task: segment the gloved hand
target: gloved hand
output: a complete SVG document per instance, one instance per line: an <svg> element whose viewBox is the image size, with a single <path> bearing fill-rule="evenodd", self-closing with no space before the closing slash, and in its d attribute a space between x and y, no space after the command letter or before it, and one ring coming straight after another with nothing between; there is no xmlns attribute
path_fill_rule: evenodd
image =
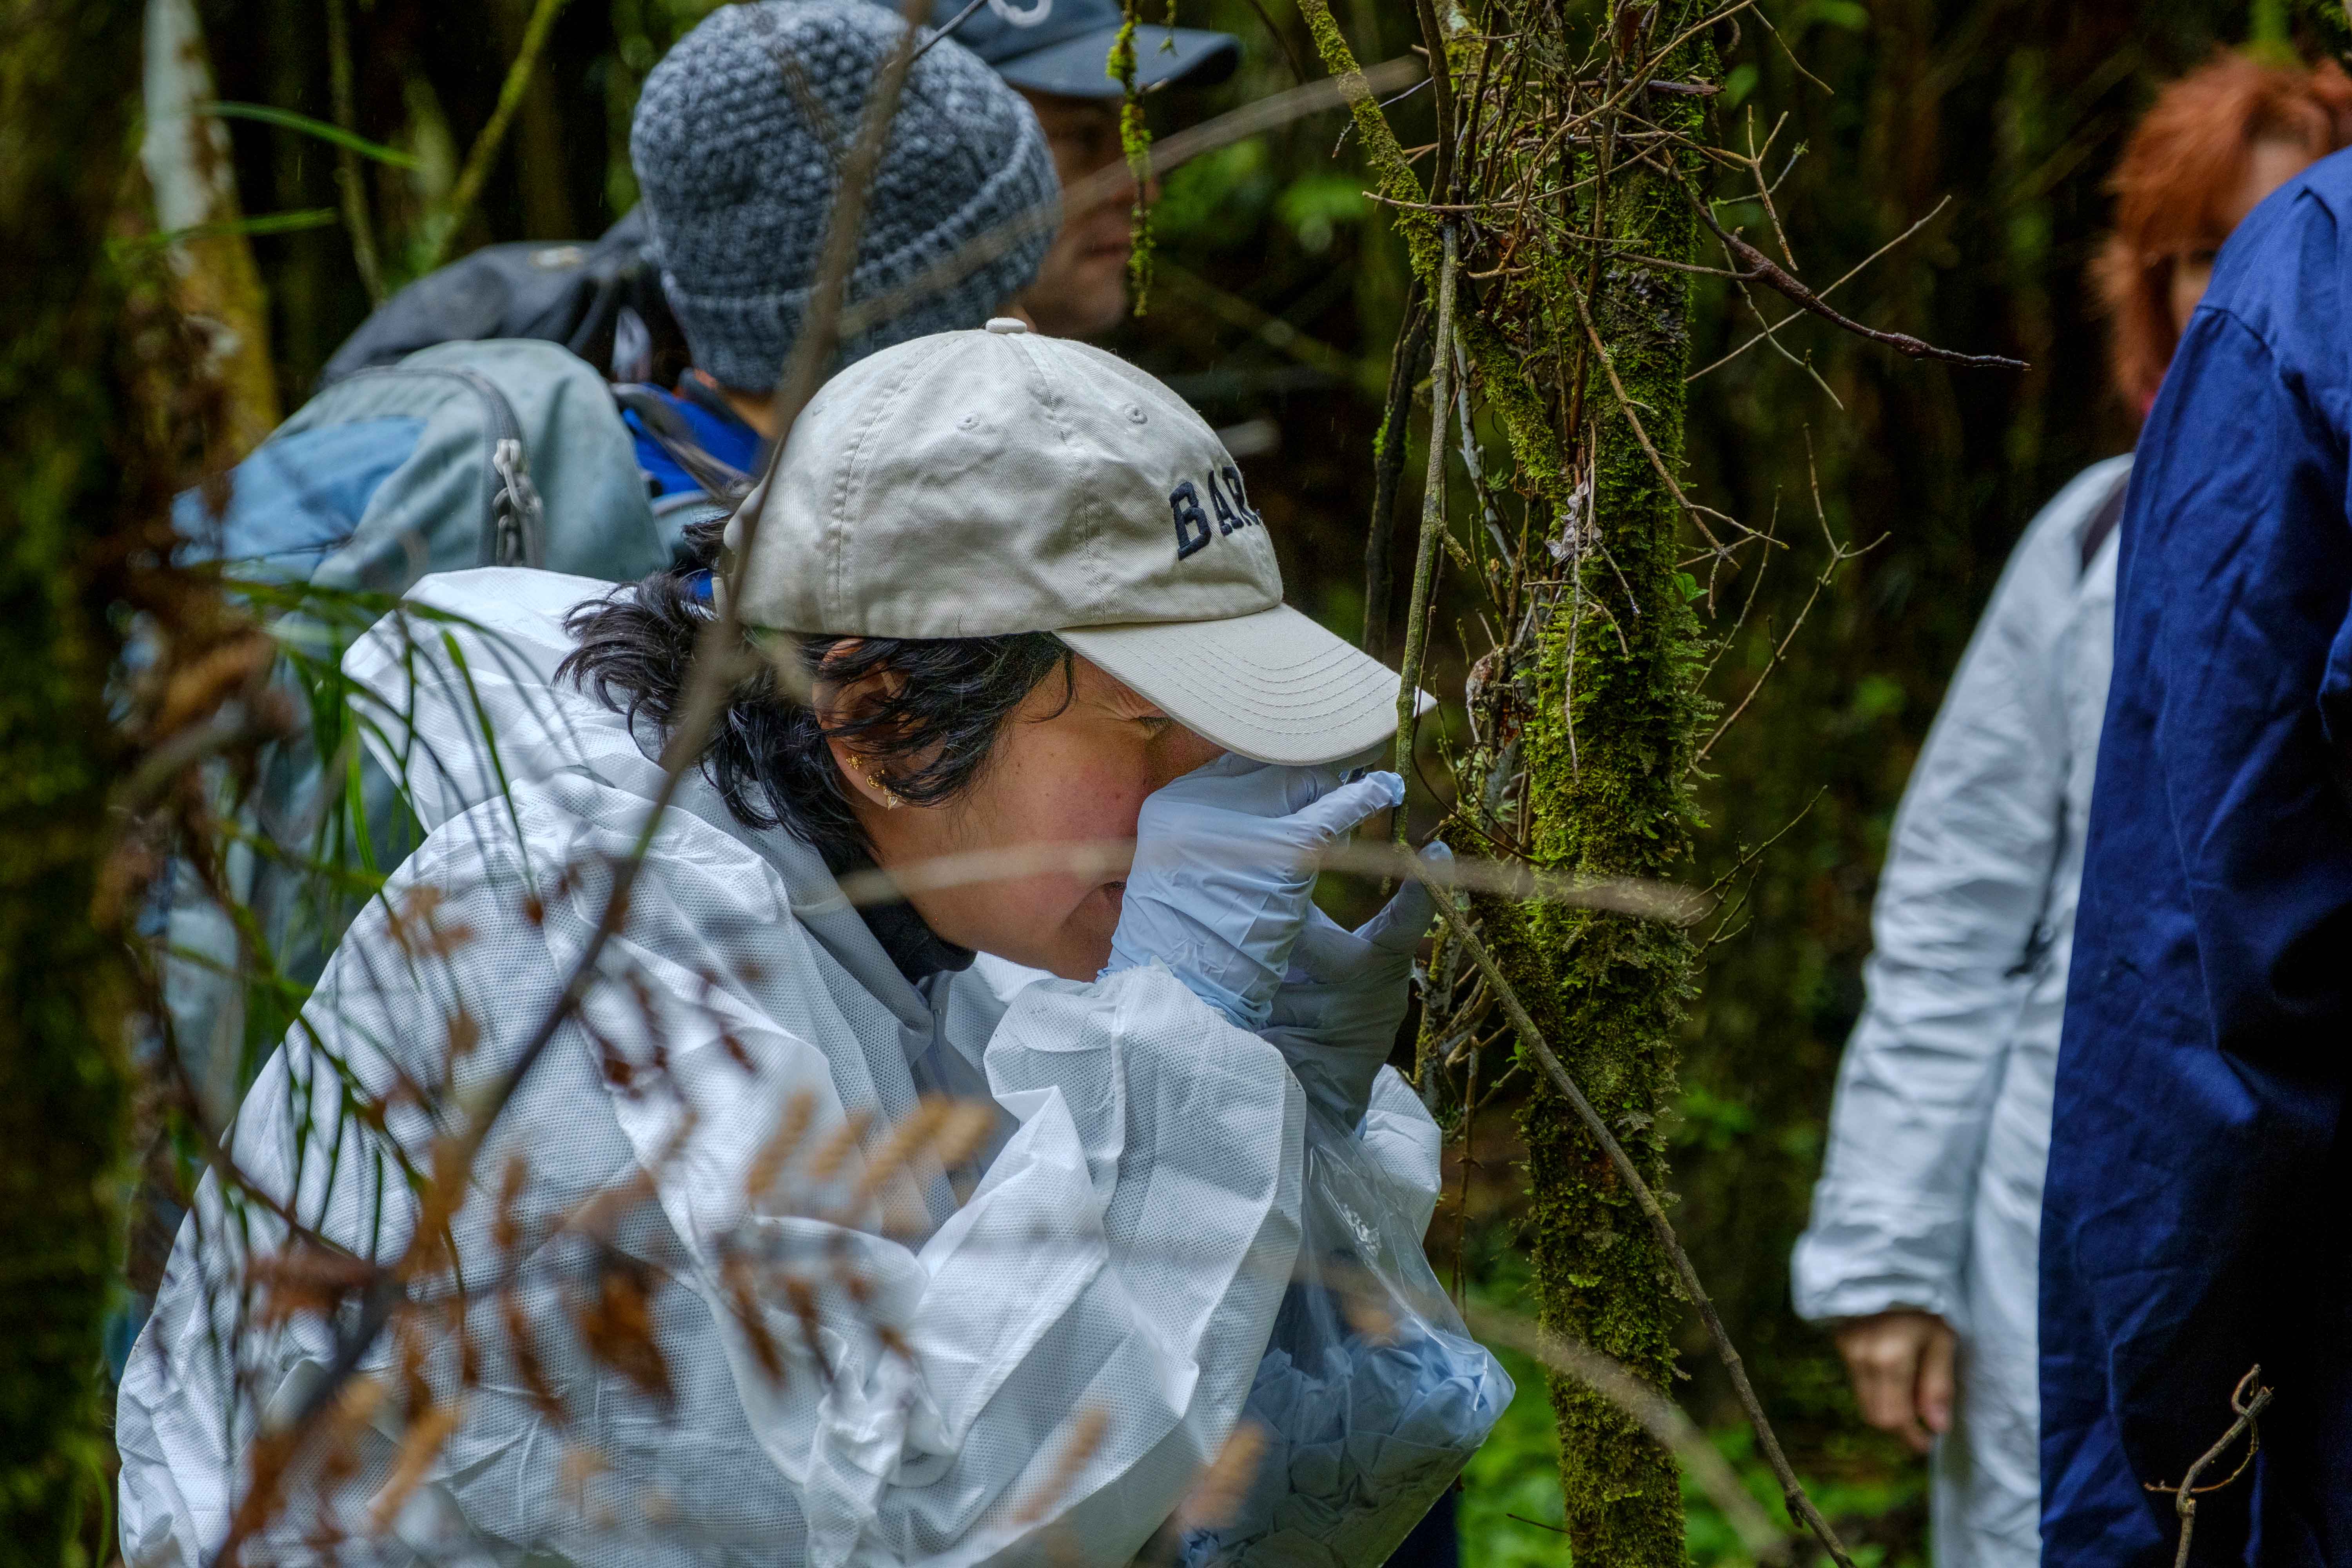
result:
<svg viewBox="0 0 2352 1568"><path fill-rule="evenodd" d="M1423 882L1409 879L1381 910L1352 932L1317 910L1311 910L1292 952L1289 969L1274 1000L1265 1037L1281 1050L1311 1102L1329 1111L1351 1131L1361 1121L1378 1072L1386 1061L1407 1009L1414 951L1433 915L1432 898ZM1451 860L1450 848L1433 842L1422 854L1431 863Z"/></svg>
<svg viewBox="0 0 2352 1568"><path fill-rule="evenodd" d="M1377 773L1343 785L1330 768L1276 767L1228 754L1168 784L1146 799L1139 816L1135 860L1129 876L1107 974L1160 961L1183 984L1240 1027L1255 1032L1264 1027L1311 902L1316 854L1373 813L1402 803L1403 783L1395 773Z"/></svg>

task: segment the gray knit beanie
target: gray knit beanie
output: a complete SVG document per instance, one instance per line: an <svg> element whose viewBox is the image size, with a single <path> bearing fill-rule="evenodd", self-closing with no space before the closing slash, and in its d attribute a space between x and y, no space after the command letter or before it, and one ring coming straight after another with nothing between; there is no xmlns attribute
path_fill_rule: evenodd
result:
<svg viewBox="0 0 2352 1568"><path fill-rule="evenodd" d="M718 9L676 45L647 76L635 112L630 149L667 294L698 367L729 387L763 391L774 384L801 326L839 175L877 68L902 34L903 22L869 0L761 0ZM1041 128L1024 101L977 57L948 39L935 44L911 68L872 190L847 297L854 303L900 287L971 240L1059 197L1055 172ZM840 363L925 333L977 326L1033 279L1053 234L1052 223L1036 226L1008 251L845 343Z"/></svg>

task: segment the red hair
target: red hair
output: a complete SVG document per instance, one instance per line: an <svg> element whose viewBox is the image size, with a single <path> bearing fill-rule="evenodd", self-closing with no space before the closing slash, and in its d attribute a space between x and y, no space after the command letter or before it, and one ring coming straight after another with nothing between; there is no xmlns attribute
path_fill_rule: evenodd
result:
<svg viewBox="0 0 2352 1568"><path fill-rule="evenodd" d="M2268 65L2243 54L2225 53L2167 87L2135 129L2109 184L2116 199L2116 228L2093 267L2095 288L2113 323L2112 372L2116 389L2137 411L2152 400L2178 342L2169 298L2172 261L2186 251L2218 248L2231 226L2228 205L2246 177L2252 149L2259 142L2274 141L2299 147L2315 160L2352 142L2352 80L2330 60L2310 67Z"/></svg>

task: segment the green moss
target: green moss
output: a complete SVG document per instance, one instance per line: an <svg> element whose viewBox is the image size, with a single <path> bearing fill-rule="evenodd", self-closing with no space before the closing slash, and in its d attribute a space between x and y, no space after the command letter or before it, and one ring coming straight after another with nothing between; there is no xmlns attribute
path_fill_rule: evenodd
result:
<svg viewBox="0 0 2352 1568"><path fill-rule="evenodd" d="M1152 275L1153 229L1150 204L1147 198L1150 180L1150 135L1138 79L1136 36L1139 22L1139 0L1123 0L1123 21L1106 62L1107 73L1120 85L1123 94L1119 115L1119 132L1123 153L1137 190L1130 216L1131 249L1129 263L1134 316L1146 315Z"/></svg>
<svg viewBox="0 0 2352 1568"><path fill-rule="evenodd" d="M9 125L9 156L0 160L0 204L12 237L11 334L0 359L0 1563L84 1563L104 1510L105 1442L96 1394L100 1328L115 1274L125 1116L122 1036L126 981L117 899L101 883L114 831L108 803L122 759L109 716L106 684L117 651L109 614L132 539L126 521L157 497L148 419L124 394L135 370L142 314L126 302L101 250L131 147L129 112L136 107L142 6L134 0L91 0L86 6L14 8L15 29L0 57L0 121Z"/></svg>
<svg viewBox="0 0 2352 1568"><path fill-rule="evenodd" d="M1605 371L1612 368L1664 463L1678 465L1683 448L1689 275L1661 268L1601 263L1561 239L1457 314L1475 386L1511 445L1517 488L1558 520L1590 515L1577 593L1538 631L1535 700L1519 743L1528 778L1528 847L1538 863L1598 876L1669 877L1686 868L1696 812L1685 784L1701 715L1699 635L1676 560L1680 520L1671 492L1643 447ZM1668 1176L1655 1120L1675 1095L1675 1038L1692 994L1693 947L1681 930L1616 915L1485 902L1479 911L1490 942L1537 1022L1654 1189ZM1538 1086L1523 1115L1531 1194L1531 1259L1542 1321L1607 1352L1663 1388L1671 1385L1684 1304L1656 1239L1600 1149L1529 1063ZM1588 1563L1680 1565L1685 1561L1680 1483L1674 1460L1618 1410L1579 1384L1554 1384L1567 1531L1576 1560ZM1570 228L1601 228L1622 253L1695 260L1698 228L1681 189L1659 173L1620 160L1599 213L1588 202ZM1352 105L1383 194L1399 202L1422 201L1421 186L1376 106ZM1396 217L1417 271L1432 281L1441 248L1435 216L1406 206ZM1355 66L1322 0L1306 0L1301 8L1329 68L1342 73ZM1688 45L1664 69L1683 79L1714 73L1712 52L1703 41ZM1648 110L1685 133L1699 129L1699 100L1679 98ZM1575 296L1584 290L1609 363L1594 364ZM1565 441L1590 456L1591 494L1575 494ZM1511 49L1533 47L1516 37L1498 44L1497 79L1514 80Z"/></svg>
<svg viewBox="0 0 2352 1568"><path fill-rule="evenodd" d="M1605 374L1612 368L1661 458L1674 466L1683 454L1689 275L1655 268L1603 264L1590 306L1609 363L1587 368L1585 402L1592 489L1581 592L1542 630L1537 700L1523 736L1537 859L1597 876L1671 877L1686 867L1696 813L1685 783L1701 715L1699 633L1677 571L1678 508ZM1540 906L1515 921L1507 958L1532 1014L1654 1190L1666 1185L1665 1148L1654 1121L1675 1095L1676 1035L1692 994L1693 947L1680 929L1616 915ZM1532 1192L1532 1252L1540 1314L1551 1327L1593 1344L1661 1386L1670 1386L1684 1305L1661 1247L1595 1142L1548 1088L1530 1099L1523 1117ZM1623 1415L1580 1386L1556 1386L1568 1531L1580 1562L1678 1565L1685 1559L1676 1466ZM1663 176L1633 164L1615 171L1601 221L1625 252L1693 261L1698 228L1681 190ZM1572 311L1580 268L1555 256L1537 274L1551 305ZM1708 69L1712 60L1683 59L1668 67L1679 77ZM1695 103L1675 129L1697 130Z"/></svg>

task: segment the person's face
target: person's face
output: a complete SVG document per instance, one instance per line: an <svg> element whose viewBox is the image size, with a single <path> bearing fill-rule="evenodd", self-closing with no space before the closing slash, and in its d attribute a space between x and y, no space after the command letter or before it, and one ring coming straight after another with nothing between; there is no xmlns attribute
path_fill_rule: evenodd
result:
<svg viewBox="0 0 2352 1568"><path fill-rule="evenodd" d="M1032 286L1016 299L1016 307L1036 330L1053 336L1082 339L1101 335L1115 328L1127 311L1126 271L1131 249L1129 216L1136 195L1132 180L1122 180L1105 196L1083 207L1065 207L1061 226ZM1024 90L1045 132L1065 192L1087 175L1124 164L1118 128L1119 101L1067 98Z"/></svg>
<svg viewBox="0 0 2352 1568"><path fill-rule="evenodd" d="M2210 283L2219 246L2257 205L2314 161L2308 153L2298 143L2266 139L2252 142L2244 176L2224 208L2225 228L2212 243L2172 257L2168 295L2176 334L2182 331Z"/></svg>
<svg viewBox="0 0 2352 1568"><path fill-rule="evenodd" d="M1133 839L1142 800L1160 786L1218 757L1221 748L1179 725L1129 689L1083 658L1076 658L1071 687L1057 673L1048 676L1004 724L989 763L966 795L938 806L889 806L837 741L833 747L878 864L887 869L951 854ZM1115 875L1044 869L1000 880L915 892L908 900L933 931L946 940L1070 979L1091 980L1108 962L1125 888L1123 868Z"/></svg>

